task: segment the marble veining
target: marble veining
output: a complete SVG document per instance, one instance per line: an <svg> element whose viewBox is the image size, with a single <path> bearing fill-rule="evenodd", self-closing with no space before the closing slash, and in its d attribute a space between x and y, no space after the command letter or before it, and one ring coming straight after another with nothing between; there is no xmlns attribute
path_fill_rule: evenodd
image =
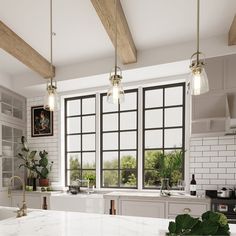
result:
<svg viewBox="0 0 236 236"><path fill-rule="evenodd" d="M167 219L134 217L122 216L113 216L107 215L72 212L54 211L32 210L26 217L18 218L11 218L0 221L0 235L3 236L72 236L147 236L163 236L168 228L169 220ZM236 225L230 225L232 235L236 235ZM13 210L15 208L7 208ZM0 210L6 208L0 208Z"/></svg>

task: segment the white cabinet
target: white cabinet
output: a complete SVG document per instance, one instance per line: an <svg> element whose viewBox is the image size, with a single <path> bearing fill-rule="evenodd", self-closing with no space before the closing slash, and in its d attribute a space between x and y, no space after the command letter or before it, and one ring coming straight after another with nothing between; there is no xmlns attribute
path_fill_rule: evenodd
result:
<svg viewBox="0 0 236 236"><path fill-rule="evenodd" d="M23 97L12 92L11 91L0 86L0 157L1 155L0 162L0 188L8 186L9 182L9 178L14 175L18 175L22 177L24 176L23 169L19 169L20 160L17 156L18 152L20 152L20 141L22 135L25 135L26 127L25 123L26 109L26 99ZM13 184L17 185L20 184L16 181L14 181Z"/></svg>
<svg viewBox="0 0 236 236"><path fill-rule="evenodd" d="M160 218L165 218L165 202L161 202L134 200L121 200L120 203L119 209L120 215L133 216L149 217Z"/></svg>
<svg viewBox="0 0 236 236"><path fill-rule="evenodd" d="M189 214L192 216L198 217L202 215L202 214L208 210L209 210L209 205L207 204L196 202L190 203L172 202L168 202L168 216L174 217L178 215L179 214Z"/></svg>
<svg viewBox="0 0 236 236"><path fill-rule="evenodd" d="M27 208L38 209L42 209L42 208L44 201L44 197L46 197L46 199L47 209L51 209L50 206L50 201L51 193L37 192L26 192L26 202ZM13 207L22 206L23 197L22 192L23 191L13 191L11 195L11 206Z"/></svg>
<svg viewBox="0 0 236 236"><path fill-rule="evenodd" d="M121 193L119 196L117 193L104 195L105 203L105 214L109 214L110 204L111 200L115 201L115 207L117 215L136 216L145 217L164 218L168 218L172 219L176 217L176 215L181 214L189 214L195 217L199 217L206 211L210 210L210 198L193 198L188 196L184 197L183 196L179 197L162 197L155 194L149 194L143 193L142 197L140 193L137 197L136 195L127 192L127 194Z"/></svg>
<svg viewBox="0 0 236 236"><path fill-rule="evenodd" d="M50 201L52 211L53 210L65 211L80 212L93 213L97 213L104 214L104 202L103 195L101 194L90 194L92 195L84 194L71 195L69 194L56 194L51 196Z"/></svg>

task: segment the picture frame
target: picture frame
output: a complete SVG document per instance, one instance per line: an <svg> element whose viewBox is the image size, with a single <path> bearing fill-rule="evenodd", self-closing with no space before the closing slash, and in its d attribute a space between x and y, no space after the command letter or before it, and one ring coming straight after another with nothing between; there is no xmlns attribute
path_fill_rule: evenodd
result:
<svg viewBox="0 0 236 236"><path fill-rule="evenodd" d="M37 106L31 107L31 137L36 137L53 136L53 113L52 111L48 111L44 109L43 105L39 106Z"/></svg>

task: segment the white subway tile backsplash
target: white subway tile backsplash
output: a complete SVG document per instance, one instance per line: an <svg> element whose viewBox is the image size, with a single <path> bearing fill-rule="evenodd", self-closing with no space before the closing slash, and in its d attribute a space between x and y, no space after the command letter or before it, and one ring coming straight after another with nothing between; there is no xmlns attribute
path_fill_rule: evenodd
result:
<svg viewBox="0 0 236 236"><path fill-rule="evenodd" d="M203 140L203 145L218 145L218 139L210 139L208 140Z"/></svg>
<svg viewBox="0 0 236 236"><path fill-rule="evenodd" d="M195 151L210 151L210 146L195 146Z"/></svg>
<svg viewBox="0 0 236 236"><path fill-rule="evenodd" d="M219 156L234 156L234 151L219 151Z"/></svg>
<svg viewBox="0 0 236 236"><path fill-rule="evenodd" d="M208 163L203 163L202 162L203 169L204 167L207 168L211 168L218 167L218 163L210 162ZM201 163L197 163L197 164L201 164Z"/></svg>
<svg viewBox="0 0 236 236"><path fill-rule="evenodd" d="M226 168L211 168L210 172L213 173L226 173Z"/></svg>
<svg viewBox="0 0 236 236"><path fill-rule="evenodd" d="M216 151L205 151L204 153L203 151L203 156L218 156L218 152Z"/></svg>
<svg viewBox="0 0 236 236"><path fill-rule="evenodd" d="M234 138L230 138L228 139L219 139L219 143L220 145L223 144L234 144Z"/></svg>
<svg viewBox="0 0 236 236"><path fill-rule="evenodd" d="M34 106L38 106L43 104L44 100L42 97L38 97L34 98L31 98L27 99L27 140L29 144L30 149L40 151L40 150L44 150L48 151L49 155L49 160L54 162L52 170L49 176L50 180L53 182L59 182L60 180L60 157L58 147L58 117L56 112L54 112L53 120L54 122L54 134L53 136L43 137L39 137L35 138L31 137L31 107Z"/></svg>
<svg viewBox="0 0 236 236"><path fill-rule="evenodd" d="M199 140L195 140L191 141L191 146L198 146L202 145L202 141L200 138Z"/></svg>
<svg viewBox="0 0 236 236"><path fill-rule="evenodd" d="M220 174L218 175L219 179L234 179L235 178L234 174Z"/></svg>
<svg viewBox="0 0 236 236"><path fill-rule="evenodd" d="M226 147L226 145L222 145L218 146L220 145L217 146L213 145L212 147L211 145L211 150L214 151L221 151L219 150L223 151L221 150L226 150L227 145Z"/></svg>
<svg viewBox="0 0 236 236"><path fill-rule="evenodd" d="M210 189L215 189L220 188L224 186L231 187L236 184L236 136L223 136L219 137L206 137L194 139L192 144L192 139L190 140L190 144L191 148L189 162L190 160L190 166L195 175L199 190Z"/></svg>

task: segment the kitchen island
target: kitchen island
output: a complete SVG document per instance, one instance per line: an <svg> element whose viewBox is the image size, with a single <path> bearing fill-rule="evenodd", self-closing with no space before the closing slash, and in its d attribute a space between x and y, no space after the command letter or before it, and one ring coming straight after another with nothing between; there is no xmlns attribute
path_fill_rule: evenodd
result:
<svg viewBox="0 0 236 236"><path fill-rule="evenodd" d="M12 217L4 220L0 220L0 235L3 236L80 236L78 235L85 236L145 236L143 235L153 236L164 235L164 232L168 229L169 220L165 219L146 218L138 217L116 216L97 214L83 213L73 212L34 210L30 210L27 216L19 218ZM1 207L0 211L15 211L15 208L9 208Z"/></svg>
<svg viewBox="0 0 236 236"><path fill-rule="evenodd" d="M168 225L170 220L166 219L154 218L130 217L126 216L116 216L97 214L57 211L29 210L28 216L17 218L9 214L9 218L0 221L0 236L53 236L51 235L59 236L75 236L79 235L84 236L157 236L163 236L168 229ZM6 211L11 211L12 213L17 209L12 208L0 207L0 215ZM236 235L236 225L230 225L231 235Z"/></svg>

